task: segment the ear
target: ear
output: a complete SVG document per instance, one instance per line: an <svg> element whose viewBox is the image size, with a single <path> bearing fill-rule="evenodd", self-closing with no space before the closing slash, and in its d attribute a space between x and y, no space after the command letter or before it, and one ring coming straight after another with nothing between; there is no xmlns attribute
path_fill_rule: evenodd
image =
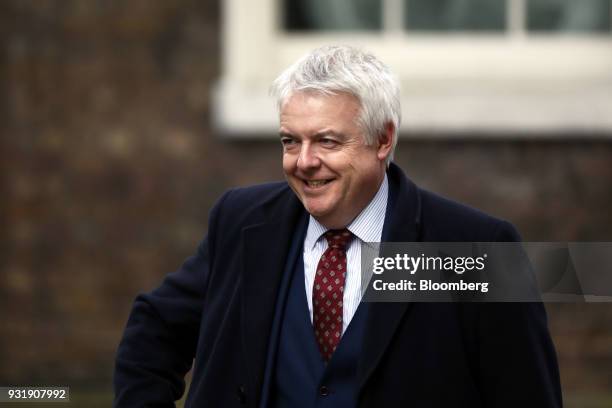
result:
<svg viewBox="0 0 612 408"><path fill-rule="evenodd" d="M393 146L395 127L392 122L388 122L385 126L384 132L379 135L377 151L377 155L380 161L384 161L388 157L391 152Z"/></svg>

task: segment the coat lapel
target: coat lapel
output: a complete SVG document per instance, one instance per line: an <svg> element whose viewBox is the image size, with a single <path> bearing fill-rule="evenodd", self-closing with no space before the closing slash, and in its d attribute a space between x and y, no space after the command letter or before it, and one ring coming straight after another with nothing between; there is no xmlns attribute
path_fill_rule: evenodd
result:
<svg viewBox="0 0 612 408"><path fill-rule="evenodd" d="M288 252L295 234L295 229L301 217L305 213L301 204L289 190L286 196L280 197L272 204L265 208L262 222L248 226L243 229L241 238L242 266L242 339L251 392L256 394L255 402L259 399L265 369L266 355L278 292L287 260Z"/></svg>
<svg viewBox="0 0 612 408"><path fill-rule="evenodd" d="M259 401L265 369L267 347L270 339L270 331L275 313L276 302L289 251L298 223L305 212L302 205L292 192L288 191L285 195L281 196L264 206L264 213L261 222L250 225L243 229L241 239L242 279L242 321L243 345L251 392L256 394L252 401ZM420 213L420 197L417 187L403 175L402 171L392 163L389 170L390 193L383 231L383 242L411 242L419 240ZM389 344L401 320L410 307L410 303L370 303L368 309L363 350L357 373L360 386L364 385L378 364Z"/></svg>
<svg viewBox="0 0 612 408"><path fill-rule="evenodd" d="M397 166L392 163L388 172L390 191L382 237L383 242L413 242L419 240L420 220L421 213L420 202L420 195L416 186L404 176L403 172ZM368 316L366 322L365 336L363 346L363 351L357 372L360 388L364 385L375 369L386 350L401 320L411 307L411 303L405 302L368 303Z"/></svg>

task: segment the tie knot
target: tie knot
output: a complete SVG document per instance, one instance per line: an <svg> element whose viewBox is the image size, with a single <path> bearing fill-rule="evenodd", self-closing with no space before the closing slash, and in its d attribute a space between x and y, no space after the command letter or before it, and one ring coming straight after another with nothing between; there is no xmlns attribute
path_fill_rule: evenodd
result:
<svg viewBox="0 0 612 408"><path fill-rule="evenodd" d="M330 248L342 250L346 250L346 247L353 237L353 234L349 230L345 228L346 229L332 230L328 230L324 235L327 241Z"/></svg>

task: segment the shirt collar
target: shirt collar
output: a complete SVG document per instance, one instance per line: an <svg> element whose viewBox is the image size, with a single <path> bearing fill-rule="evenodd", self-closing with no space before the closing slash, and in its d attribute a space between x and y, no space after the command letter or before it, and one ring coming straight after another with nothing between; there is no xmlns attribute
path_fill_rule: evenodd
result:
<svg viewBox="0 0 612 408"><path fill-rule="evenodd" d="M363 242L380 242L381 240L388 198L388 181L386 173L378 191L374 197L366 207L361 212L346 228ZM305 248L312 249L321 236L327 231L327 228L321 224L310 214L306 236L304 242Z"/></svg>

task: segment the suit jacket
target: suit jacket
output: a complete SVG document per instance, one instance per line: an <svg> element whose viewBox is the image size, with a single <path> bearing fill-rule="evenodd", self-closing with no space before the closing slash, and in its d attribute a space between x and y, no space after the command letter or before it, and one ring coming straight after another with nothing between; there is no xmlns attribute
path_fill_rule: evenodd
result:
<svg viewBox="0 0 612 408"><path fill-rule="evenodd" d="M136 298L117 354L115 374L116 407L171 407L184 391L184 375L194 365L187 407L258 407L264 387L271 386L264 376L277 299L288 252L296 226L308 216L302 205L285 182L232 190L226 193L211 211L208 235L199 246L196 254L187 260L180 270L168 276L160 287ZM560 381L554 348L548 332L545 311L541 303L372 303L369 308L357 376L359 385L358 400L361 407L561 407ZM390 192L382 240L399 242L424 241L517 241L519 236L510 224L420 189L405 177L399 168L392 164L388 172Z"/></svg>

